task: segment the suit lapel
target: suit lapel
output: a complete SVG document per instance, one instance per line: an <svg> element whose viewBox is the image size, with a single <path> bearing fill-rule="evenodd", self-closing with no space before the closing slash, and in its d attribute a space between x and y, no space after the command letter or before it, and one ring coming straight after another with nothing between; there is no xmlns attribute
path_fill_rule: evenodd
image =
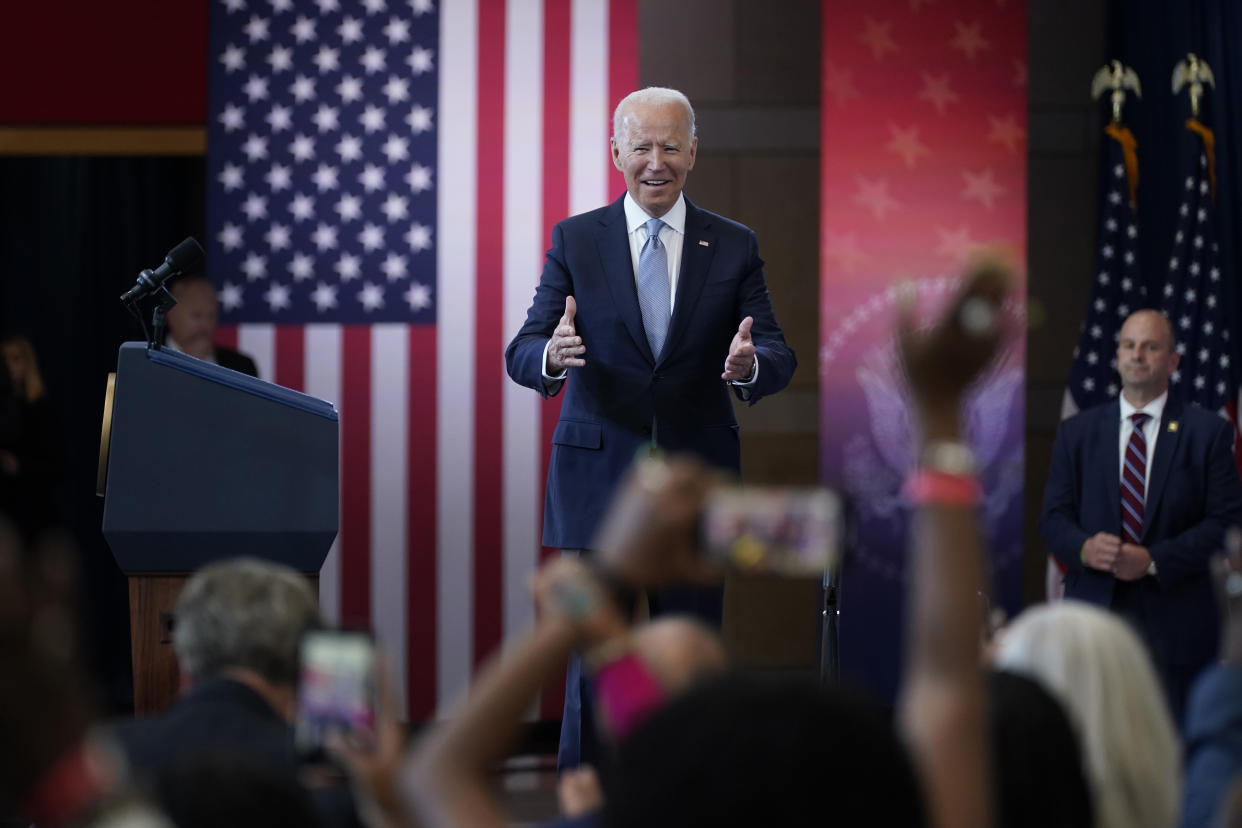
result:
<svg viewBox="0 0 1242 828"><path fill-rule="evenodd" d="M669 331L663 351L664 359L672 354L689 326L716 250L715 235L710 232L711 224L710 218L690 202L687 197L685 229L674 311L670 321ZM707 242L706 246L700 242Z"/></svg>
<svg viewBox="0 0 1242 828"><path fill-rule="evenodd" d="M603 274L612 296L614 305L634 343L650 362L655 363L645 332L638 300L622 196L612 204L602 219L596 241Z"/></svg>
<svg viewBox="0 0 1242 828"><path fill-rule="evenodd" d="M1178 427L1183 407L1170 398L1166 403L1162 416L1151 465L1150 479L1145 498L1143 532L1145 537L1152 523L1153 517L1158 508L1172 464L1173 458L1180 444L1181 429Z"/></svg>
<svg viewBox="0 0 1242 828"><path fill-rule="evenodd" d="M1119 536L1121 528L1120 456L1119 450L1120 404L1115 400L1105 408L1095 430L1095 438L1103 453L1102 469L1105 482L1111 481L1111 485L1106 485L1100 490L1108 493L1107 500L1111 520L1110 524Z"/></svg>

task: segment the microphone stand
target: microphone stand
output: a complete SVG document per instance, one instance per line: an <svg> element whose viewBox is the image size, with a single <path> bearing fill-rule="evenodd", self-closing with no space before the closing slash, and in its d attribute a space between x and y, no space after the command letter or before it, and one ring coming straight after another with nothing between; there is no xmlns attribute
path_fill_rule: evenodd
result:
<svg viewBox="0 0 1242 828"><path fill-rule="evenodd" d="M838 626L839 614L839 594L840 590L839 573L835 572L832 564L824 570L820 665L820 683L835 683L840 677L839 630Z"/></svg>
<svg viewBox="0 0 1242 828"><path fill-rule="evenodd" d="M177 304L176 299L162 283L158 288L159 300L152 312L152 337L148 343L149 348L153 350L160 350L164 337L164 333L166 326L166 312Z"/></svg>

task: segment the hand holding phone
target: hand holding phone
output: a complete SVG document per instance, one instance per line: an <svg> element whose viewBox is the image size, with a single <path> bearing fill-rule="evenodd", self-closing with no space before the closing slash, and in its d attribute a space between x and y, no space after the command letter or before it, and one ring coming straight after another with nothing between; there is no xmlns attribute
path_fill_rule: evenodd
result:
<svg viewBox="0 0 1242 828"><path fill-rule="evenodd" d="M720 487L707 495L701 526L702 543L705 557L736 569L799 576L822 575L826 569L835 566L839 558L841 527L839 496L825 488L774 488L743 487Z"/></svg>
<svg viewBox="0 0 1242 828"><path fill-rule="evenodd" d="M321 751L328 734L339 733L354 746L366 750L373 749L375 743L376 721L375 644L368 633L324 630L308 633L303 639L300 650L300 674L298 692L298 713L295 733L297 746L305 755Z"/></svg>

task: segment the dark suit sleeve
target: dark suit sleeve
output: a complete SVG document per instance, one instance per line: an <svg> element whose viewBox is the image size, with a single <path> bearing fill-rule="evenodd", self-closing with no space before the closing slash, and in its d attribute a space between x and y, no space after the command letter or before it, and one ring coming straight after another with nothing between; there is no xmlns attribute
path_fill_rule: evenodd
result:
<svg viewBox="0 0 1242 828"><path fill-rule="evenodd" d="M752 405L764 396L778 392L787 386L797 365L796 354L787 344L772 307L763 268L764 263L758 252L758 245L755 235L751 230L748 241L748 271L739 284L739 308L738 323L747 316L754 318L751 331L759 366L757 382L753 386L735 389L739 397ZM720 355L722 366L728 353Z"/></svg>
<svg viewBox="0 0 1242 828"><path fill-rule="evenodd" d="M1082 480L1081 459L1076 455L1077 441L1062 422L1055 439L1039 524L1040 534L1055 557L1070 570L1082 569L1081 548L1091 534L1081 526L1079 520Z"/></svg>
<svg viewBox="0 0 1242 828"><path fill-rule="evenodd" d="M1207 571L1209 557L1219 551L1225 531L1229 526L1242 523L1242 486L1233 454L1233 425L1222 418L1214 417L1216 421L1204 461L1206 465L1204 481L1205 502L1202 519L1177 535L1151 544L1148 550L1158 569L1157 577L1163 587L1169 587L1188 575L1203 576Z"/></svg>
<svg viewBox="0 0 1242 828"><path fill-rule="evenodd" d="M537 390L543 397L554 396L563 386L564 382L558 381L545 388L543 377L543 359L544 351L564 311L566 297L573 294L573 280L565 264L563 229L559 224L553 229L553 245L546 255L545 266L525 323L507 347L505 355L507 372L516 383ZM585 358L590 360L590 345L584 341L588 349Z"/></svg>

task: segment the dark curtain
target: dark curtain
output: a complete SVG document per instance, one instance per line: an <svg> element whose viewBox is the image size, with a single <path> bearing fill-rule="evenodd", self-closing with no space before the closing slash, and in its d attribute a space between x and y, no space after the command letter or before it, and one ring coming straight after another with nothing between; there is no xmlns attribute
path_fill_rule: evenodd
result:
<svg viewBox="0 0 1242 828"><path fill-rule="evenodd" d="M204 238L204 166L202 157L133 158L129 157L0 157L0 333L25 335L34 345L64 447L65 471L56 498L61 522L75 538L81 557L84 648L99 687L104 711L123 712L132 707L127 585L101 535L102 500L94 492L106 376L115 366L118 345L126 340L143 338L136 321L119 305L118 296L133 284L139 270L159 264L168 250L187 235Z"/></svg>
<svg viewBox="0 0 1242 828"><path fill-rule="evenodd" d="M1233 0L1145 0L1141 3L1114 0L1110 3L1108 56L1135 68L1142 82L1142 101L1128 98L1124 117L1136 136L1140 166L1139 207L1143 271L1153 300L1159 297L1168 268L1182 186L1196 141L1184 125L1191 113L1187 89L1173 95L1171 82L1174 66L1191 51L1208 61L1216 80L1216 88L1207 87L1199 118L1215 132L1217 169L1216 214L1224 299L1231 320L1234 374L1237 379L1242 333L1237 323L1242 317L1238 284L1240 245L1238 234L1242 195L1242 51L1242 8Z"/></svg>

